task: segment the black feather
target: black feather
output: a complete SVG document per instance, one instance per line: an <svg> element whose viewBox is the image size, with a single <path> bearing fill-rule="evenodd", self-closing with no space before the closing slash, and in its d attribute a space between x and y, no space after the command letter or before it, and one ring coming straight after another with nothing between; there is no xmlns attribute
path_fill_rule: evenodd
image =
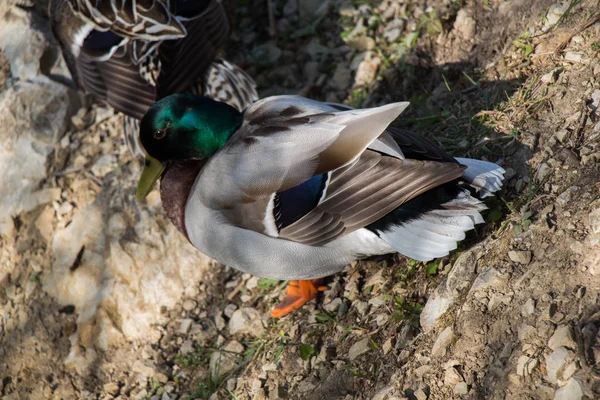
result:
<svg viewBox="0 0 600 400"><path fill-rule="evenodd" d="M88 50L99 51L108 50L117 45L124 39L111 31L102 32L102 31L93 30L85 39L83 44L83 48Z"/></svg>
<svg viewBox="0 0 600 400"><path fill-rule="evenodd" d="M393 227L402 225L419 218L424 214L430 211L442 208L441 205L455 199L465 188L460 184L460 180L456 180L441 185L430 190L415 197L377 221L364 227L374 233L387 231Z"/></svg>

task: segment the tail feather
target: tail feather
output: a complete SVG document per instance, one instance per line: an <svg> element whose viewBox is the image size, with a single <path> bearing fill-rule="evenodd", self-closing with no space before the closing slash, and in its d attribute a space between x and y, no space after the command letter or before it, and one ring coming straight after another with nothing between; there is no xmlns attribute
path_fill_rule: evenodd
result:
<svg viewBox="0 0 600 400"><path fill-rule="evenodd" d="M490 196L495 192L501 189L503 183L505 170L497 164L485 161L466 158L455 158L458 162L468 167L465 171L463 178L466 181L478 192L482 198Z"/></svg>
<svg viewBox="0 0 600 400"><path fill-rule="evenodd" d="M481 216L477 210L436 210L425 213L418 219L413 220L402 225L395 226L384 232L380 232L380 237L400 253L419 261L427 261L448 255L450 251L456 249L458 242L464 240L466 232L474 228L475 224L482 222Z"/></svg>
<svg viewBox="0 0 600 400"><path fill-rule="evenodd" d="M464 225L460 225L461 222L455 219L446 219L430 214L429 218L414 220L411 225L422 230L427 231L450 238L454 240L463 240L465 236L464 230L469 228L472 224L472 220L465 220Z"/></svg>
<svg viewBox="0 0 600 400"><path fill-rule="evenodd" d="M409 223L405 225L393 228L392 230L381 235L381 238L386 241L389 245L402 254L419 261L429 261L435 258L443 257L456 248L458 240L462 240L463 236L459 236L454 240L448 240L442 237L436 237L434 233L424 230Z"/></svg>
<svg viewBox="0 0 600 400"><path fill-rule="evenodd" d="M464 189L459 191L453 199L439 205L439 208L427 211L416 218L404 221L396 225L389 226L384 230L378 232L379 236L397 251L415 260L426 261L445 256L457 247L457 243L465 238L467 231L474 229L475 225L485 221L479 212L486 209L485 204L478 199L474 198L468 190ZM466 171L464 179L476 190L485 195L499 189L501 185L503 169L494 164L481 162L485 164L476 164L477 168L469 173L470 165Z"/></svg>
<svg viewBox="0 0 600 400"><path fill-rule="evenodd" d="M484 222L483 218L479 212L479 210L437 210L432 212L430 214L444 216L448 218L448 221L452 221L452 218L460 218L464 216L469 217L474 224L478 224Z"/></svg>

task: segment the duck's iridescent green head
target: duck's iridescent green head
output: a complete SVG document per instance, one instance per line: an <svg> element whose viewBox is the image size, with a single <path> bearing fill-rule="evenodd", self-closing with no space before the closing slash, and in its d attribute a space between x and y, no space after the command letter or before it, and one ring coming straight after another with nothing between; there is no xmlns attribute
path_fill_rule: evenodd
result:
<svg viewBox="0 0 600 400"><path fill-rule="evenodd" d="M203 159L211 156L222 147L237 128L241 125L242 115L235 109L227 104L215 101L206 97L189 94L175 94L164 98L152 105L141 120L140 127L140 136L141 142L147 154L162 162L193 159Z"/></svg>
<svg viewBox="0 0 600 400"><path fill-rule="evenodd" d="M242 114L232 107L205 97L188 94L175 94L164 98L152 105L142 119L140 125L140 140L147 154L144 170L139 182L137 195L138 199L144 198L150 191L156 181L162 174L169 163L176 161L205 159L211 156L224 146L227 141L242 123Z"/></svg>

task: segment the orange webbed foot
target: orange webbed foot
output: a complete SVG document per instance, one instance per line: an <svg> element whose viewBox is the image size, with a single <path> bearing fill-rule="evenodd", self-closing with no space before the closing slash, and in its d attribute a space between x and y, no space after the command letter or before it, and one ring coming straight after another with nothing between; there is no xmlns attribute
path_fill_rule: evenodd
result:
<svg viewBox="0 0 600 400"><path fill-rule="evenodd" d="M323 279L316 279L312 280L293 280L288 283L286 296L271 312L271 316L275 318L280 318L300 308L309 301L315 298L318 292L326 290L328 288L322 285Z"/></svg>

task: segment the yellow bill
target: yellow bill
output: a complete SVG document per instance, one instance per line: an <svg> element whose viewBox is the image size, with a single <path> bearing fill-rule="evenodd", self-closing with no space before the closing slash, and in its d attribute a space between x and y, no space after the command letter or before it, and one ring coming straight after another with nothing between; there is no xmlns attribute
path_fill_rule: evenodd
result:
<svg viewBox="0 0 600 400"><path fill-rule="evenodd" d="M140 177L138 184L136 195L137 200L143 200L150 192L153 188L156 182L161 176L165 169L165 166L159 161L151 156L147 155L144 162L144 168Z"/></svg>

